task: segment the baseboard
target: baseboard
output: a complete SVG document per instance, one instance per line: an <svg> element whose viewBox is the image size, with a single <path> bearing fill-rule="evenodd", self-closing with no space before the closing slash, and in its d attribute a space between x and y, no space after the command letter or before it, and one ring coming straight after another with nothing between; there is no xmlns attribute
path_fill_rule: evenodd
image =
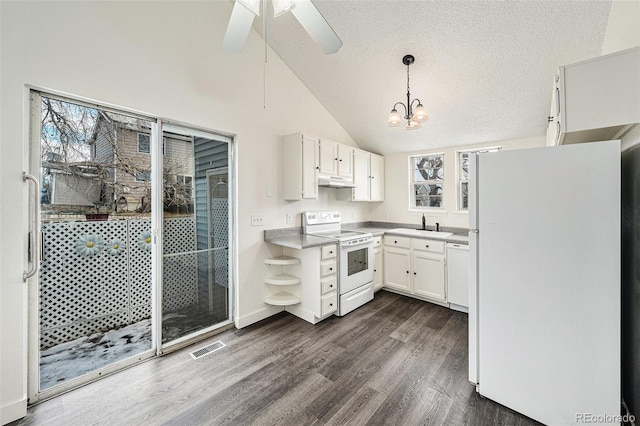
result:
<svg viewBox="0 0 640 426"><path fill-rule="evenodd" d="M296 305L285 306L285 311L289 312L294 315L312 324L316 324L319 320L313 313L307 310L301 308Z"/></svg>
<svg viewBox="0 0 640 426"><path fill-rule="evenodd" d="M241 316L236 317L235 322L235 326L239 329L247 326L267 318L276 314L280 312L284 311L284 307L278 306L268 306L259 310L244 316L240 317Z"/></svg>
<svg viewBox="0 0 640 426"><path fill-rule="evenodd" d="M27 413L27 397L25 394L20 400L4 405L0 409L0 424L4 425L21 418L25 417Z"/></svg>

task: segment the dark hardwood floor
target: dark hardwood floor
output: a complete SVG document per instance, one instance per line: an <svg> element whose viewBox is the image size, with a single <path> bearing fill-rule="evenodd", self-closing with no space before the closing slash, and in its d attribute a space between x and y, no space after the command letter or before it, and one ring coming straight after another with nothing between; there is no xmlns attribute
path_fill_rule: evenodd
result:
<svg viewBox="0 0 640 426"><path fill-rule="evenodd" d="M273 424L290 425L534 425L538 423L509 409L477 395L473 387L467 380L467 315L428 303L380 290L372 302L341 318L332 317L314 326L285 312L241 330L229 330L208 340L160 358L154 359L30 408L27 417L14 424L19 425L84 425L88 424L123 425L269 425ZM224 341L227 347L194 361L188 353L216 340Z"/></svg>

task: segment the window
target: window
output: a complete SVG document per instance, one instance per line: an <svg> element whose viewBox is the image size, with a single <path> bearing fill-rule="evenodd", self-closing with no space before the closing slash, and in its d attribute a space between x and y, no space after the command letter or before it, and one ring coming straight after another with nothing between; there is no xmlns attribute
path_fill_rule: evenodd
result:
<svg viewBox="0 0 640 426"><path fill-rule="evenodd" d="M150 135L148 134L142 133L138 133L137 138L138 136L138 152L143 153L150 153Z"/></svg>
<svg viewBox="0 0 640 426"><path fill-rule="evenodd" d="M458 202L457 206L459 211L468 211L468 194L469 172L469 158L470 154L486 152L495 152L501 150L501 147L490 147L475 150L457 151L457 157L458 183L457 187L458 197L457 196Z"/></svg>
<svg viewBox="0 0 640 426"><path fill-rule="evenodd" d="M136 171L135 174L135 181L138 182L146 182L151 181L151 173L150 169L145 171Z"/></svg>
<svg viewBox="0 0 640 426"><path fill-rule="evenodd" d="M423 155L409 157L411 166L411 209L440 209L444 208L443 200L444 192L444 153Z"/></svg>

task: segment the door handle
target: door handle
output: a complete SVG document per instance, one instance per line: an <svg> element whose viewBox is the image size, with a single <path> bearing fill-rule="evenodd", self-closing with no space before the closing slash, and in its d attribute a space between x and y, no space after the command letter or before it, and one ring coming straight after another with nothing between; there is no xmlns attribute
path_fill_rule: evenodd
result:
<svg viewBox="0 0 640 426"><path fill-rule="evenodd" d="M39 261L41 257L41 248L37 241L39 233L38 230L38 225L40 214L40 201L39 197L40 191L40 185L38 179L34 176L23 172L23 182L30 181L34 184L34 193L33 202L34 206L33 210L34 214L34 222L35 229L29 231L29 235L28 262L31 262L31 266L28 270L23 272L23 282L27 282L27 279L35 275L39 269Z"/></svg>

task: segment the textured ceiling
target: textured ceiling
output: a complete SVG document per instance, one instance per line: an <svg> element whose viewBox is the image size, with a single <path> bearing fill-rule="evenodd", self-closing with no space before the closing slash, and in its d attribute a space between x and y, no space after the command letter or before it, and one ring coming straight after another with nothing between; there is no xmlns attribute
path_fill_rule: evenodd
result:
<svg viewBox="0 0 640 426"><path fill-rule="evenodd" d="M611 1L502 1L312 0L316 6L344 42L342 49L335 55L324 55L291 14L267 22L268 41L273 49L362 148L384 154L545 135L553 75L558 66L600 55L609 13ZM401 63L405 54L415 55L415 62L411 67L411 96L421 100L431 117L420 129L408 131L401 127L386 127L386 120L393 103L406 100L406 66Z"/></svg>

